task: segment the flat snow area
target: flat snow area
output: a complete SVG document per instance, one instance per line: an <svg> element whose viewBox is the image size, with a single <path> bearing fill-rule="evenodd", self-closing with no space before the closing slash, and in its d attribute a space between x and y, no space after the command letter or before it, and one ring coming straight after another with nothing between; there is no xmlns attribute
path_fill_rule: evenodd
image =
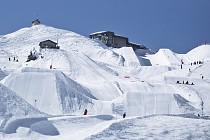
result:
<svg viewBox="0 0 210 140"><path fill-rule="evenodd" d="M53 140L60 139L64 140L73 139L77 140L88 139L210 139L210 122L209 118L200 118L196 116L192 115L163 115L139 117L129 117L124 119L120 118L114 118L113 116L105 115L100 115L98 116L67 116L44 119L40 119L40 122L38 122L34 119L30 121L32 124L30 127L26 126L19 127L14 134L1 134L0 138L7 140L8 139L14 139L18 140L23 139L42 140L40 139ZM26 123L29 120L25 119L26 120L22 119L22 124Z"/></svg>

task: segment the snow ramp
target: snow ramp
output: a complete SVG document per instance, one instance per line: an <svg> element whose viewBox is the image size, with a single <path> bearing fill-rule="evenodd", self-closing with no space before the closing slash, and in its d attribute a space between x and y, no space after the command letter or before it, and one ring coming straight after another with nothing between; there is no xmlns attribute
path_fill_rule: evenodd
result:
<svg viewBox="0 0 210 140"><path fill-rule="evenodd" d="M62 72L54 70L49 70L30 68L26 68L21 70L23 71L19 73L14 73L10 75L5 79L4 78L3 84L9 88L14 91L20 96L27 101L32 105L38 109L46 113L54 115L66 114L71 113L77 110L82 109L88 104L90 103L91 105L91 99L95 99L90 93L79 84L72 80L66 76Z"/></svg>
<svg viewBox="0 0 210 140"><path fill-rule="evenodd" d="M147 57L150 61L152 65L180 65L181 61L181 60L176 53L173 52L169 49L160 49L156 54L152 55L147 55L146 59Z"/></svg>
<svg viewBox="0 0 210 140"><path fill-rule="evenodd" d="M177 104L173 94L161 93L155 93L135 92L130 92L126 94L127 98L126 97L127 103L127 107L126 112L128 116L141 116L157 114L180 114L179 107Z"/></svg>
<svg viewBox="0 0 210 140"><path fill-rule="evenodd" d="M125 58L124 64L125 66L130 67L136 67L141 66L139 60L134 51L132 47L123 47L119 49L114 49L114 51L123 56L124 60Z"/></svg>

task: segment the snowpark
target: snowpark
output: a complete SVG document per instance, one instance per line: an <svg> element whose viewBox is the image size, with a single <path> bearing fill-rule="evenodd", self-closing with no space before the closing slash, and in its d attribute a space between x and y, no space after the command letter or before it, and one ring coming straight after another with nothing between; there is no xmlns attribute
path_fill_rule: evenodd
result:
<svg viewBox="0 0 210 140"><path fill-rule="evenodd" d="M134 51L133 49L128 47L118 48L112 48L105 46L102 42L88 38L73 32L52 27L40 24L35 26L24 28L10 34L0 36L0 139L32 139L36 140L47 139L51 140L56 139L152 139L210 139L210 102L210 74L209 70L210 66L210 45L202 45L197 47L185 54L178 54L167 48L163 48L156 52L140 49ZM40 49L39 43L48 39L59 42L60 49ZM37 59L33 60L27 62L27 58L31 51L36 55ZM87 115L82 115L86 108L88 111ZM126 118L121 117L126 111Z"/></svg>

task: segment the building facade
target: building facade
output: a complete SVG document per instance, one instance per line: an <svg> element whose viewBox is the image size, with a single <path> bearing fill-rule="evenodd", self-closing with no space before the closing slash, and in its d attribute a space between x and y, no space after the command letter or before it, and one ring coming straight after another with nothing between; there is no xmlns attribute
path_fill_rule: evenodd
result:
<svg viewBox="0 0 210 140"><path fill-rule="evenodd" d="M108 31L103 31L99 32L93 33L89 35L89 38L93 39L97 39L102 41L103 43L109 47L117 48L126 47L133 47L133 49L146 49L146 47L142 45L134 44L136 43L131 43L129 42L127 37L119 36L120 35L115 35L114 32Z"/></svg>
<svg viewBox="0 0 210 140"><path fill-rule="evenodd" d="M39 43L40 48L46 48L57 49L61 48L57 45L58 44L50 40L45 40L47 41L43 41Z"/></svg>

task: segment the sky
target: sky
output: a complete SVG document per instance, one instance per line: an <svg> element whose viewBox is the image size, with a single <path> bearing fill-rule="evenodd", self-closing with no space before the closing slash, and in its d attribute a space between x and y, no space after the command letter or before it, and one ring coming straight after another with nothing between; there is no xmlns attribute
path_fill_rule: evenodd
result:
<svg viewBox="0 0 210 140"><path fill-rule="evenodd" d="M98 0L20 0L16 1L12 0L2 0L0 3L0 15L1 19L0 26L0 35L8 34L22 28L31 26L31 22L38 17L42 24L68 30L87 36L91 33L99 31L112 31L124 37L128 37L130 42L132 42L145 45L152 50L157 51L161 48L168 48L177 53L186 53L199 45L206 43L210 43L210 13L209 9L210 5L210 0L134 0L104 0L106 1Z"/></svg>

